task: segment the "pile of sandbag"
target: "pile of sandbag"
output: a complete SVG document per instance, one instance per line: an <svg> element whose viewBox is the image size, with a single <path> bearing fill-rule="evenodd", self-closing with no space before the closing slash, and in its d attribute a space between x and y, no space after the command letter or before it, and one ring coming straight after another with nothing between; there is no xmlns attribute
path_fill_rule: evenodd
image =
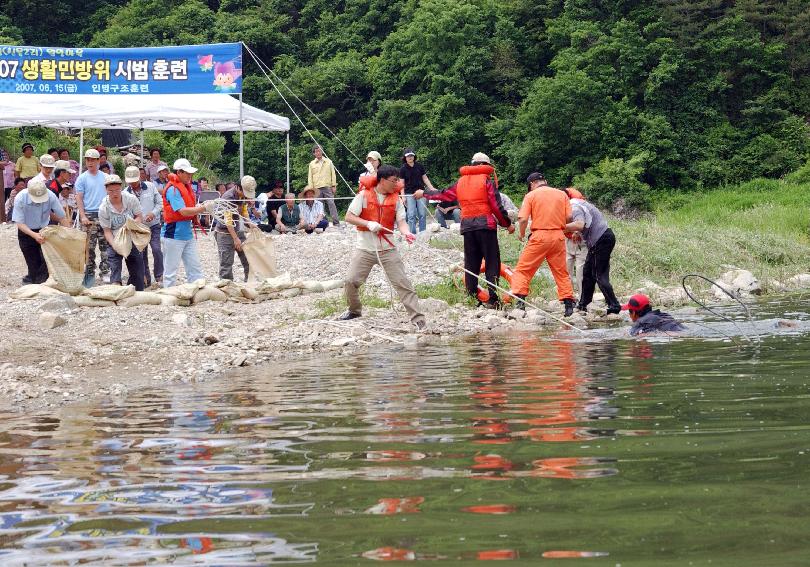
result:
<svg viewBox="0 0 810 567"><path fill-rule="evenodd" d="M189 306L208 301L225 302L254 303L273 299L294 297L300 294L319 293L343 287L343 280L311 281L294 281L286 271L281 275L274 278L267 278L257 283L241 283L228 280L221 280L212 285L201 279L196 281L154 291L136 292L134 286L104 285L81 290L78 295L72 294L77 305L84 307L96 307L117 306L132 307L144 305ZM23 286L8 295L10 299L23 300L47 298L56 295L68 295L56 288L57 284L49 281L45 284L32 284Z"/></svg>

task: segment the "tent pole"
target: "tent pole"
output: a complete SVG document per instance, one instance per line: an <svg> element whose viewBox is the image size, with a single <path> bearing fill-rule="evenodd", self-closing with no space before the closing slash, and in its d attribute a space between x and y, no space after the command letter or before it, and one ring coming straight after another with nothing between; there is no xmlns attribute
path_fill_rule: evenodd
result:
<svg viewBox="0 0 810 567"><path fill-rule="evenodd" d="M289 129L286 133L286 190L288 193L291 191L290 186L290 140Z"/></svg>
<svg viewBox="0 0 810 567"><path fill-rule="evenodd" d="M242 95L240 92L239 97L239 101L240 105L239 112L239 161L240 181L244 174L244 154L243 150L244 142L243 117L243 108Z"/></svg>
<svg viewBox="0 0 810 567"><path fill-rule="evenodd" d="M83 147L84 141L84 129L83 122L80 122L80 144L78 160L79 165L79 169L78 173L81 174L83 169L84 159L84 151Z"/></svg>
<svg viewBox="0 0 810 567"><path fill-rule="evenodd" d="M143 123L141 120L140 137L140 163L141 165L145 165L144 153L144 132Z"/></svg>

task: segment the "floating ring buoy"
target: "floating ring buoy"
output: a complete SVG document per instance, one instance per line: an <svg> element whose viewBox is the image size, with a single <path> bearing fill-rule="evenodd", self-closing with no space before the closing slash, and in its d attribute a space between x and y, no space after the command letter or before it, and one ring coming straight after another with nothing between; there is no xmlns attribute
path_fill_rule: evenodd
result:
<svg viewBox="0 0 810 567"><path fill-rule="evenodd" d="M511 289L512 279L514 271L507 265L501 262L499 275L509 283ZM479 285L478 287L477 296L478 300L486 304L489 300L489 294L488 290L483 288ZM504 303L509 303L513 300L511 296L504 294L500 300ZM479 273L485 273L486 269L485 261L482 261L481 267Z"/></svg>

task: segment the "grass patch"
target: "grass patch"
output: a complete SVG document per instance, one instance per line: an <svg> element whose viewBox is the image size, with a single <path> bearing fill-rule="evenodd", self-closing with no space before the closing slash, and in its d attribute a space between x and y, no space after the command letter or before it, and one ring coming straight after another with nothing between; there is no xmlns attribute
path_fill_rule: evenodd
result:
<svg viewBox="0 0 810 567"><path fill-rule="evenodd" d="M347 309L347 304L344 296L340 295L334 297L317 299L315 303L317 310L316 317L322 319L332 317L343 312ZM383 298L374 294L365 293L365 287L361 291L361 301L364 308L386 308L392 305L390 299Z"/></svg>

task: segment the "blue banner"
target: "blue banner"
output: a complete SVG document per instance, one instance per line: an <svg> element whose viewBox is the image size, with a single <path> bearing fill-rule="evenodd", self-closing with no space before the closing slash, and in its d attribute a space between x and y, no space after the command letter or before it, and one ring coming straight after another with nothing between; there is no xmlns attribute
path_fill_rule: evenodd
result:
<svg viewBox="0 0 810 567"><path fill-rule="evenodd" d="M144 48L69 48L0 46L0 93L75 94L150 94L241 93L242 83L241 43Z"/></svg>

